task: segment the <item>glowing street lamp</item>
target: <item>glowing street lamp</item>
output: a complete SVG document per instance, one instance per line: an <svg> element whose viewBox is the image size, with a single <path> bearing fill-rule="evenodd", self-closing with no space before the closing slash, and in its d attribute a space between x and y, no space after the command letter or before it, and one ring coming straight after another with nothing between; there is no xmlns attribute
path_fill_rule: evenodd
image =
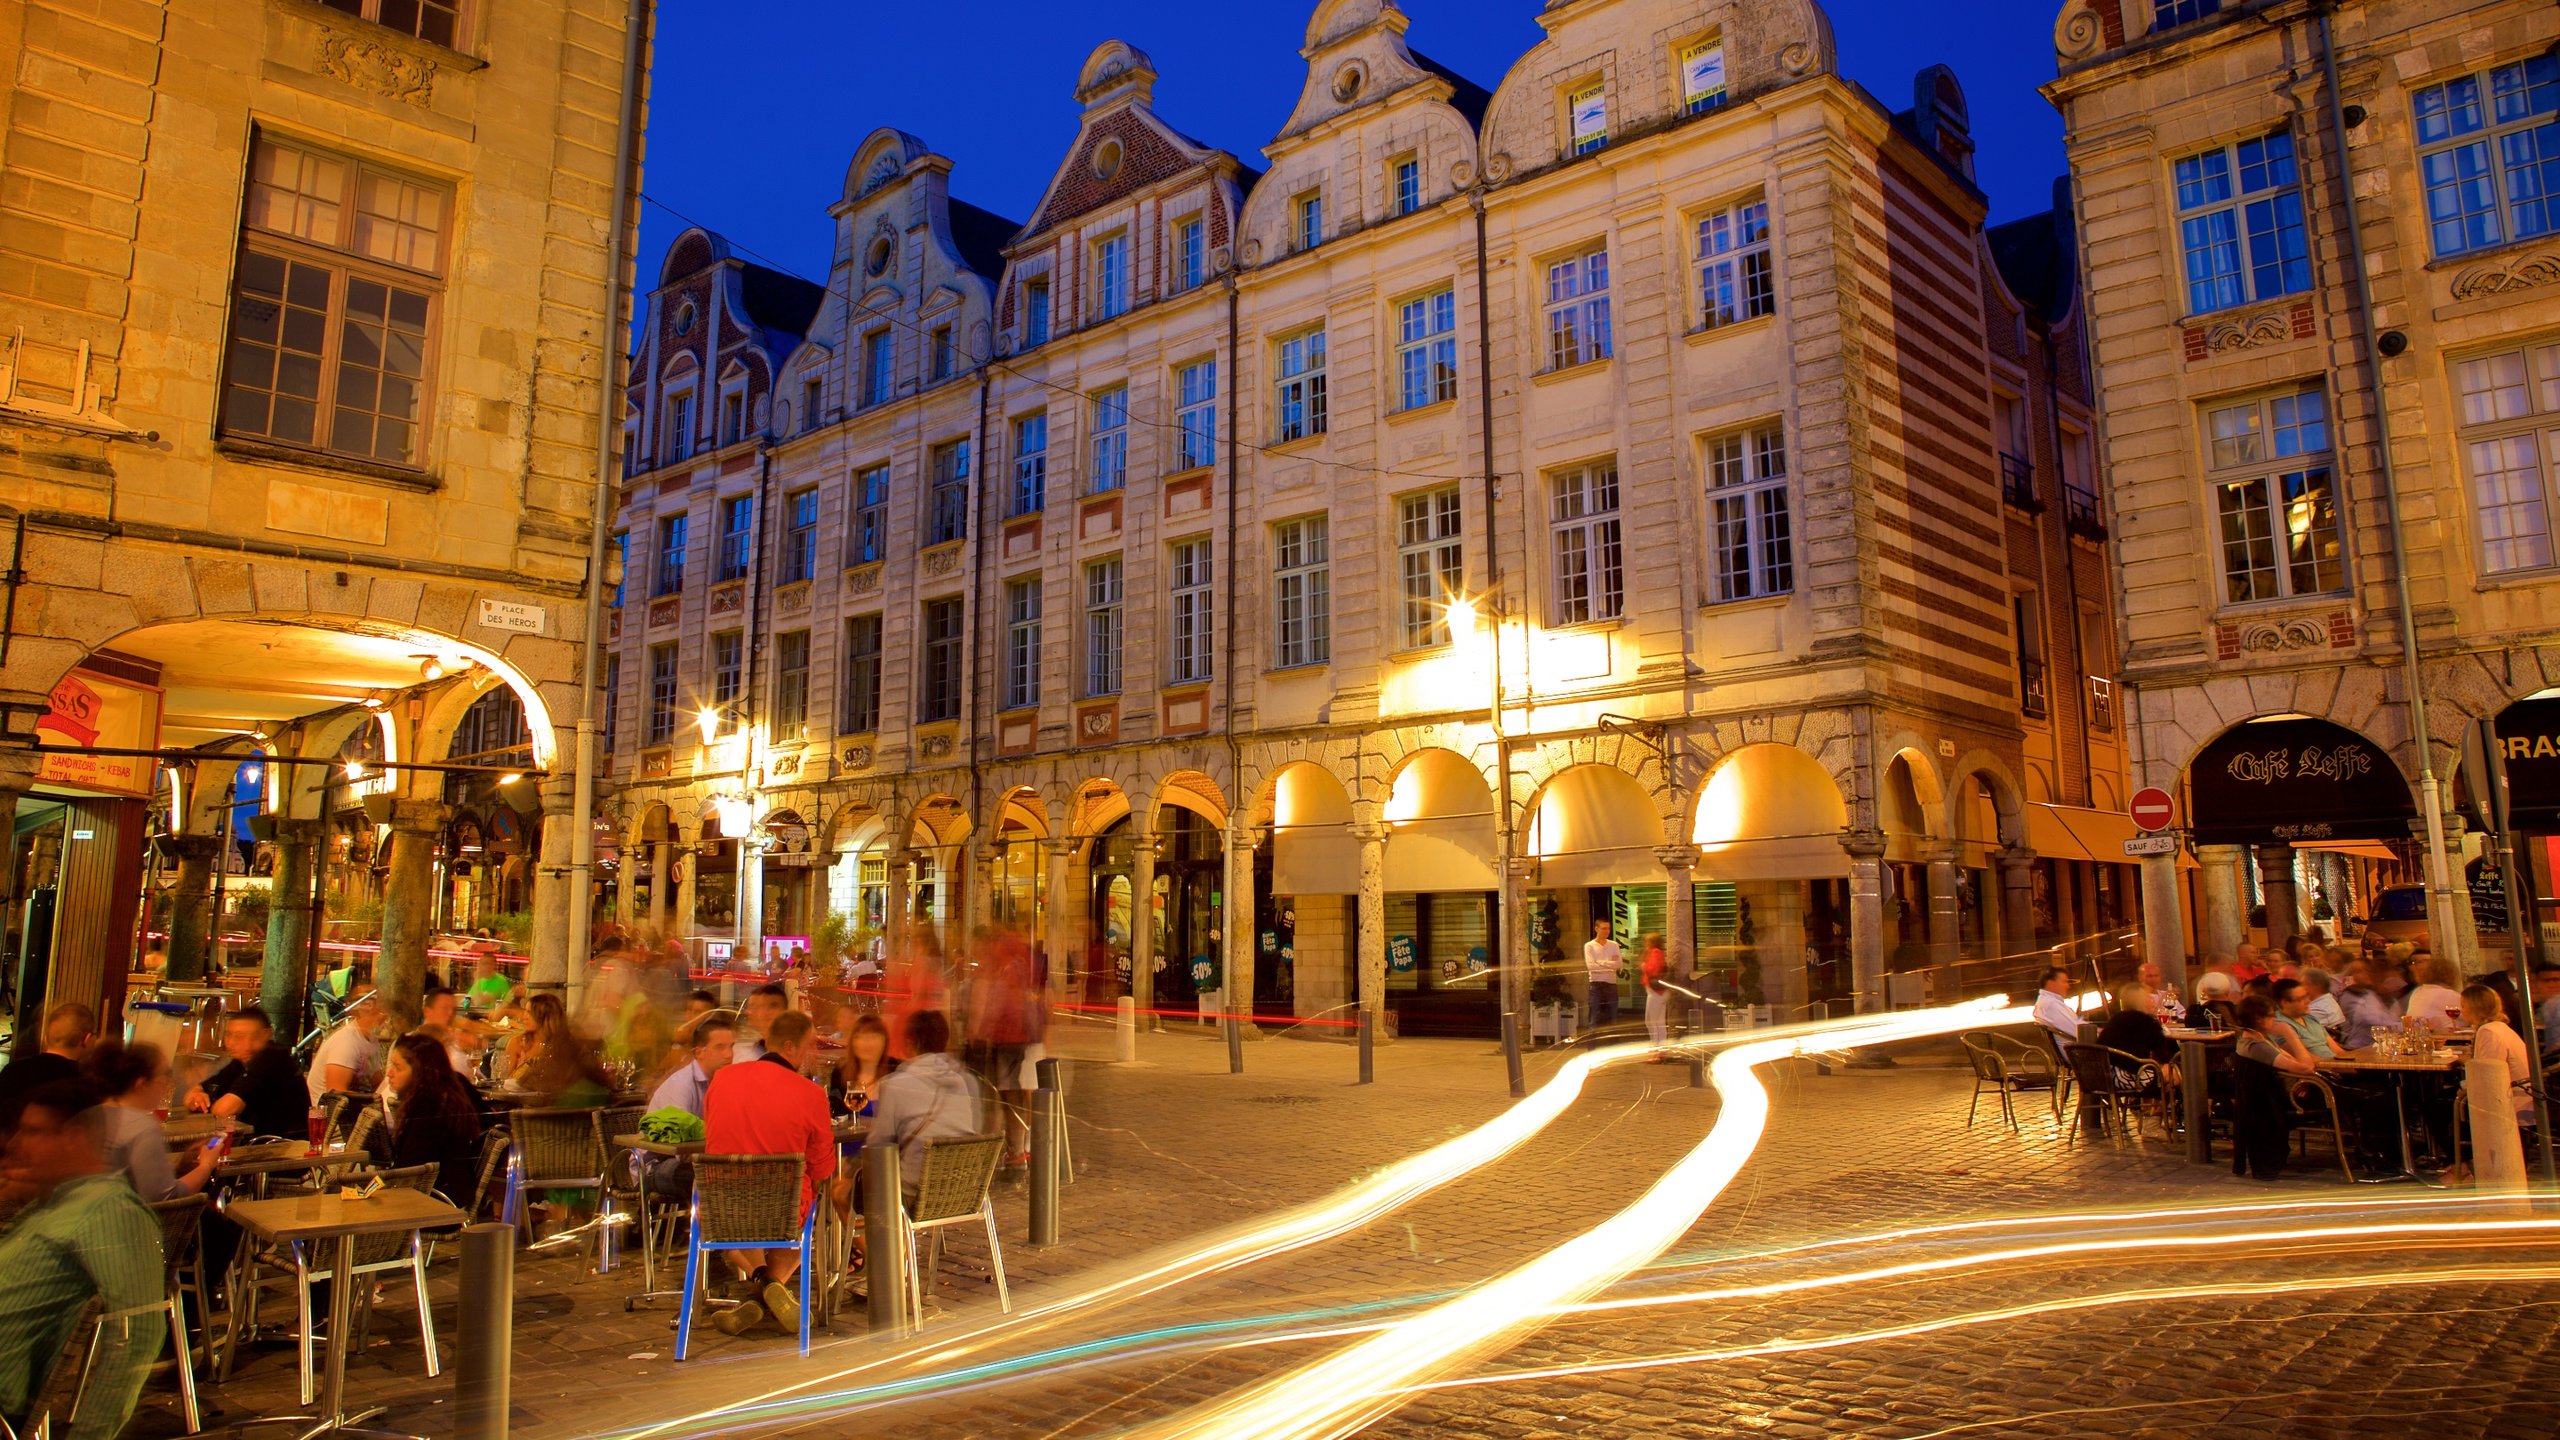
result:
<svg viewBox="0 0 2560 1440"><path fill-rule="evenodd" d="M697 721L703 737L703 743L708 746L716 742L721 716L718 708L706 706L698 712Z"/></svg>

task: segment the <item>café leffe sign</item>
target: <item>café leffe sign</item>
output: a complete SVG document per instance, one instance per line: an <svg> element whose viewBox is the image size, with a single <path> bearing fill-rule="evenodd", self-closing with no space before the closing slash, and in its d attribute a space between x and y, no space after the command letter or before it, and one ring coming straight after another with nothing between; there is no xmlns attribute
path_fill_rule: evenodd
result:
<svg viewBox="0 0 2560 1440"><path fill-rule="evenodd" d="M162 693L159 689L76 668L61 679L51 692L49 711L35 725L41 743L91 752L153 750L159 745ZM108 794L149 798L154 790L156 760L143 756L60 751L43 755L37 783Z"/></svg>
<svg viewBox="0 0 2560 1440"><path fill-rule="evenodd" d="M2189 770L2195 840L2209 844L2261 844L2311 841L2407 839L2415 811L2405 782L2383 753L2360 736L2328 722L2308 719L2258 722L2235 727L2201 752Z"/></svg>

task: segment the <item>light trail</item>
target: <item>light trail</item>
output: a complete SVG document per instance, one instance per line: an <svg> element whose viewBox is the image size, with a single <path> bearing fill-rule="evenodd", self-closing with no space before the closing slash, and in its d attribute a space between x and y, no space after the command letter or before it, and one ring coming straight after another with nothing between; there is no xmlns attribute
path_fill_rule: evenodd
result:
<svg viewBox="0 0 2560 1440"><path fill-rule="evenodd" d="M1687 1231L1741 1170L1765 1131L1770 1096L1753 1072L1757 1066L1815 1049L1849 1048L2032 1020L2028 1007L2002 1008L2003 998L1899 1016L1834 1023L1815 1034L1740 1044L1717 1055L1713 1068L1723 1104L1707 1136L1635 1202L1601 1224L1478 1288L1391 1325L1338 1353L1247 1387L1230 1397L1131 1432L1142 1440L1206 1435L1239 1440L1325 1440L1350 1434L1395 1408L1416 1380L1458 1367L1562 1307L1587 1299L1658 1256Z"/></svg>

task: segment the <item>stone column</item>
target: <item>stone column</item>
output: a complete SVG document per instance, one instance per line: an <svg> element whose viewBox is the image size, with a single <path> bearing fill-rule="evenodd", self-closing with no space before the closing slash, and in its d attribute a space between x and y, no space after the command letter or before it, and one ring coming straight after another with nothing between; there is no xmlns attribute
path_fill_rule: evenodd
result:
<svg viewBox="0 0 2560 1440"><path fill-rule="evenodd" d="M652 876L649 901L648 926L655 937L663 941L669 933L673 907L675 847L671 841L661 840L650 844Z"/></svg>
<svg viewBox="0 0 2560 1440"><path fill-rule="evenodd" d="M691 937L698 928L697 915L697 894L701 868L710 855L708 844L700 841L697 829L697 844L689 850L683 851L682 878L674 885L670 902L669 925L672 934Z"/></svg>
<svg viewBox="0 0 2560 1440"><path fill-rule="evenodd" d="M1666 959L1671 975L1685 982L1696 974L1696 927L1694 903L1694 871L1700 857L1696 845L1665 845L1654 852L1666 871Z"/></svg>
<svg viewBox="0 0 2560 1440"><path fill-rule="evenodd" d="M2181 900L2175 853L2164 856L2145 856L2140 863L2141 907L2144 958L2159 966L2163 977L2172 988L2184 993L2186 979Z"/></svg>
<svg viewBox="0 0 2560 1440"><path fill-rule="evenodd" d="M2246 908L2242 903L2243 890L2241 872L2243 848L2237 845L2200 845L2196 849L2203 912L2198 937L2204 961L2232 960L2246 933Z"/></svg>
<svg viewBox="0 0 2560 1440"><path fill-rule="evenodd" d="M448 819L448 808L438 800L401 799L393 805L383 909L381 946L373 982L391 1013L412 1024L420 1012L428 944L434 921L434 849Z"/></svg>
<svg viewBox="0 0 2560 1440"><path fill-rule="evenodd" d="M589 896L570 894L575 777L563 775L547 779L540 788L541 830L531 884L532 950L526 981L529 992L577 995L585 982L586 956L569 954L572 907L591 903Z"/></svg>
<svg viewBox="0 0 2560 1440"><path fill-rule="evenodd" d="M1928 929L1932 964L1942 967L1953 966L1961 957L1959 861L1958 847L1952 840L1932 843L1926 852L1929 893Z"/></svg>
<svg viewBox="0 0 2560 1440"><path fill-rule="evenodd" d="M1531 994L1536 960L1529 944L1528 884L1535 862L1531 858L1514 855L1501 873L1502 940L1503 952L1498 958L1504 972L1505 996L1520 1029L1520 1043L1525 1047L1529 1042Z"/></svg>
<svg viewBox="0 0 2560 1440"><path fill-rule="evenodd" d="M994 847L973 839L957 850L960 871L965 875L958 911L963 945L972 943L980 931L992 925L995 878L999 852Z"/></svg>
<svg viewBox="0 0 2560 1440"><path fill-rule="evenodd" d="M763 830L760 822L747 828L748 833L734 839L737 857L733 917L733 954L743 962L760 960L763 916L762 899L764 872L762 852L756 848L753 838Z"/></svg>
<svg viewBox="0 0 2560 1440"><path fill-rule="evenodd" d="M1383 849L1385 827L1373 822L1352 824L1349 832L1359 846L1360 885L1357 942L1357 1003L1378 1019L1380 1039L1384 1037L1383 1016L1386 973L1386 942Z"/></svg>
<svg viewBox="0 0 2560 1440"><path fill-rule="evenodd" d="M2265 931L2267 947L2274 952L2284 950L2302 929L2296 887L2293 851L2291 845L2275 844L2257 846L2256 857L2260 872L2260 887L2265 907Z"/></svg>
<svg viewBox="0 0 2560 1440"><path fill-rule="evenodd" d="M2035 851L2022 846L2003 848L1996 857L2001 893L2002 951L2014 956L2036 949L2033 894Z"/></svg>
<svg viewBox="0 0 2560 1440"><path fill-rule="evenodd" d="M1076 839L1050 839L1043 843L1047 855L1046 898L1048 926L1046 975L1053 995L1064 995L1078 955L1075 909L1068 904L1071 884L1071 862L1079 843Z"/></svg>
<svg viewBox="0 0 2560 1440"><path fill-rule="evenodd" d="M172 906L169 926L166 979L171 982L196 982L205 975L212 928L212 869L223 842L217 835L181 834L164 837L163 844L177 862L172 889Z"/></svg>
<svg viewBox="0 0 2560 1440"><path fill-rule="evenodd" d="M261 1003L280 1036L298 1038L303 1003L313 976L309 973L312 911L319 848L326 826L319 820L278 818L275 823L275 860L271 878L271 899L262 973Z"/></svg>
<svg viewBox="0 0 2560 1440"><path fill-rule="evenodd" d="M1153 1031L1159 1027L1150 1013L1155 1006L1154 963L1156 956L1156 914L1154 906L1155 865L1159 843L1151 831L1141 831L1132 837L1132 916L1130 942L1131 977L1130 988L1141 1031Z"/></svg>
<svg viewBox="0 0 2560 1440"><path fill-rule="evenodd" d="M1223 934L1222 944L1223 982L1227 1011L1241 1017L1238 1022L1246 1039L1260 1034L1252 1019L1259 956L1257 923L1258 899L1255 889L1255 829L1246 823L1231 822L1224 833Z"/></svg>
<svg viewBox="0 0 2560 1440"><path fill-rule="evenodd" d="M1885 968L1886 950L1883 913L1883 858L1886 840L1881 830L1852 828L1844 834L1843 846L1850 858L1851 938L1855 1009L1862 1014L1886 1009Z"/></svg>

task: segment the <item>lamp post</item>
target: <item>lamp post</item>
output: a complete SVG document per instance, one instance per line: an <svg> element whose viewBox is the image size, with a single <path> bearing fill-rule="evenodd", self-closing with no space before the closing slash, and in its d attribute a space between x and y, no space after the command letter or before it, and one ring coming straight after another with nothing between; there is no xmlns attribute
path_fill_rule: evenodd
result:
<svg viewBox="0 0 2560 1440"><path fill-rule="evenodd" d="M1511 809L1511 757L1502 717L1501 629L1506 610L1499 595L1489 594L1479 599L1454 594L1445 603L1445 617L1453 636L1473 634L1480 618L1486 621L1488 723L1496 751L1497 769L1495 804L1497 902L1494 951L1500 983L1500 1037L1510 1094L1517 1099L1527 1091L1520 1035L1522 1002L1527 982L1522 970L1528 956L1524 945L1514 954L1519 921L1512 863L1514 840Z"/></svg>

